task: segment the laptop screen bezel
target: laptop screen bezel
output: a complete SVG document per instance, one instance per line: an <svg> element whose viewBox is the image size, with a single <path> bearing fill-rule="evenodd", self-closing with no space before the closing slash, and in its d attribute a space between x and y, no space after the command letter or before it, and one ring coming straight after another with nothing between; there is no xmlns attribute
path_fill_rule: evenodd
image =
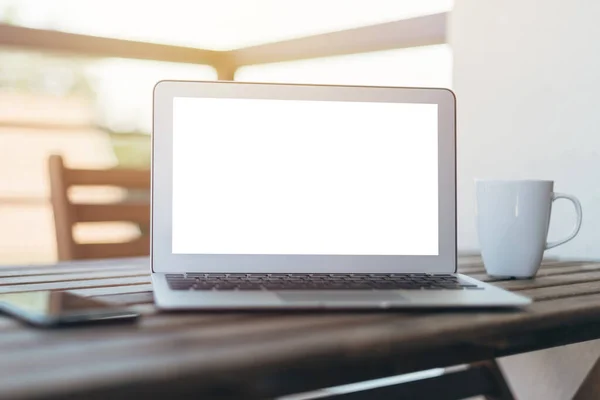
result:
<svg viewBox="0 0 600 400"><path fill-rule="evenodd" d="M456 113L454 94L449 89L283 84L227 82L160 81L154 88L152 149L151 260L152 271L164 273L182 272L245 273L267 273L271 272L286 273L408 273L412 272L441 273L456 272ZM438 233L439 254L432 256L408 255L292 255L172 254L173 130L173 99L177 97L300 100L417 103L438 105Z"/></svg>

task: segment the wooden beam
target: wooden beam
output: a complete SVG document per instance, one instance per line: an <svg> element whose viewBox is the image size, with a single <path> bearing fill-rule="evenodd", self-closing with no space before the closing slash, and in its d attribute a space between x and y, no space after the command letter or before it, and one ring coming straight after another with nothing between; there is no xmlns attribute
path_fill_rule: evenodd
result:
<svg viewBox="0 0 600 400"><path fill-rule="evenodd" d="M183 63L212 65L216 67L221 65L222 61L227 55L223 52L186 47L135 41L76 34L51 30L35 29L4 24L0 24L0 46L6 46L45 52L69 53L83 56L104 57L113 57Z"/></svg>
<svg viewBox="0 0 600 400"><path fill-rule="evenodd" d="M471 365L471 368L483 368L488 372L495 385L495 390L490 393L485 393L485 400L515 400L511 390L505 378L503 373L495 359L492 359Z"/></svg>
<svg viewBox="0 0 600 400"><path fill-rule="evenodd" d="M147 256L150 252L149 236L142 236L131 241L122 243L101 243L77 244L76 249L77 255L79 259L92 259L115 258L142 256Z"/></svg>
<svg viewBox="0 0 600 400"><path fill-rule="evenodd" d="M446 33L447 13L441 13L432 15L329 33L244 48L231 51L228 55L235 66L270 63L369 52L441 44L447 43Z"/></svg>
<svg viewBox="0 0 600 400"><path fill-rule="evenodd" d="M369 26L249 47L231 51L214 51L188 47L100 37L49 30L28 28L0 23L0 46L6 46L45 52L65 53L96 57L111 57L209 65L216 67L220 80L232 80L238 66L333 56L439 44L446 43L446 28L447 12Z"/></svg>
<svg viewBox="0 0 600 400"><path fill-rule="evenodd" d="M76 222L122 222L120 221L134 222L143 225L147 225L150 219L150 204L144 203L123 203L101 204L82 204L78 203L73 205Z"/></svg>
<svg viewBox="0 0 600 400"><path fill-rule="evenodd" d="M573 400L591 400L598 399L598 395L600 392L600 358L594 364L581 384L573 397Z"/></svg>
<svg viewBox="0 0 600 400"><path fill-rule="evenodd" d="M144 189L149 190L150 186L150 171L146 169L121 169L116 168L112 169L68 169L66 173L66 184L69 186L75 186L79 185L86 186L117 186L132 189Z"/></svg>
<svg viewBox="0 0 600 400"><path fill-rule="evenodd" d="M225 81L234 81L235 74L237 67L233 63L229 54L228 54L226 59L222 62L220 66L216 67L217 74L218 76L218 80Z"/></svg>

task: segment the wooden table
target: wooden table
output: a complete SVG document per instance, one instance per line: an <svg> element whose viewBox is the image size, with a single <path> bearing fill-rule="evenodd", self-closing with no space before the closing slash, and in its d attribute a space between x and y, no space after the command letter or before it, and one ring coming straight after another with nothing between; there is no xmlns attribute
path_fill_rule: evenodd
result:
<svg viewBox="0 0 600 400"><path fill-rule="evenodd" d="M497 357L600 338L600 263L546 261L535 280L512 280L494 281L497 285L534 298L535 302L525 310L416 312L412 311L326 312L215 312L159 313L153 306L147 259L124 259L120 260L64 263L52 266L0 267L0 293L41 290L66 290L118 304L128 304L144 315L137 325L113 325L51 330L32 329L6 317L0 317L0 398L131 398L133 394L174 398L192 394L196 397L264 398L427 369L490 360ZM477 257L460 259L460 271L482 280L490 281ZM457 372L456 379L462 379L466 388L473 386L475 370ZM366 398L382 398L384 393L377 392Z"/></svg>

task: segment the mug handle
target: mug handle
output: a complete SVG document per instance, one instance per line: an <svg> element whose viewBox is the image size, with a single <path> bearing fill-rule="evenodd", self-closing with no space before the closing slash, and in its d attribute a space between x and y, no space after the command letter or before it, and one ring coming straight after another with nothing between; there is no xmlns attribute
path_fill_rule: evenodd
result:
<svg viewBox="0 0 600 400"><path fill-rule="evenodd" d="M565 238L561 240L556 241L547 243L545 248L548 249L561 245L569 241L575 237L578 233L581 227L582 219L582 210L581 205L578 199L574 196L566 194L558 193L552 193L552 201L560 199L566 199L572 202L575 208L576 214L576 223L574 228L570 235Z"/></svg>

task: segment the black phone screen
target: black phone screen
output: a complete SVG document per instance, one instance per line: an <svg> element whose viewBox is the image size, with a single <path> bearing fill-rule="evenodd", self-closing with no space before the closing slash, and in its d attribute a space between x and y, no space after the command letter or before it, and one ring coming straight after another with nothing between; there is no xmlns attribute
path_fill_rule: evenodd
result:
<svg viewBox="0 0 600 400"><path fill-rule="evenodd" d="M78 296L67 292L52 291L31 292L0 294L0 310L34 324L50 325L54 324L77 323L88 321L115 319L132 319L138 317L137 313L122 309L117 309L112 305L95 300Z"/></svg>

